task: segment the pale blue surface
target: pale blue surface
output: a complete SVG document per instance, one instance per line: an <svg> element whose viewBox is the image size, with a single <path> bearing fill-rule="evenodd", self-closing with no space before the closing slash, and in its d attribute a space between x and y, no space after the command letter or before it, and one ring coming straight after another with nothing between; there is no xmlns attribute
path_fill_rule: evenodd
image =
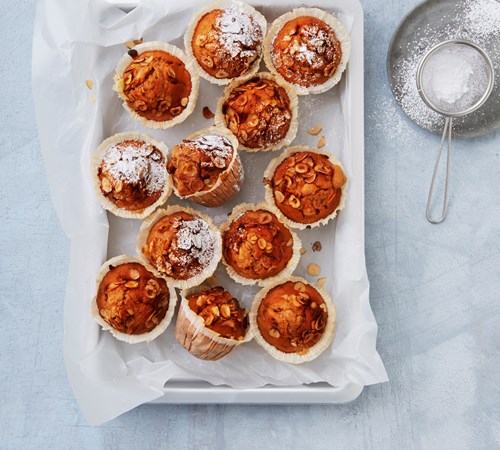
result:
<svg viewBox="0 0 500 450"><path fill-rule="evenodd" d="M399 448L494 448L500 446L499 344L500 340L500 141L498 132L479 140L458 142L453 162L450 213L446 223L434 227L425 221L423 211L438 138L419 129L405 118L391 97L385 74L385 56L390 37L400 19L417 1L387 1L365 0L366 108L366 248L368 269L372 284L371 302L380 327L378 347L392 381L366 389L354 404L343 406L219 406L142 406L103 426L94 428L86 426L67 381L62 358L62 307L68 260L68 243L60 229L52 207L36 137L31 96L30 73L31 38L35 1L1 1L0 5L1 65L1 115L0 134L2 171L0 197L2 224L0 235L1 256L0 351L0 448L171 448L175 449L194 448Z"/></svg>

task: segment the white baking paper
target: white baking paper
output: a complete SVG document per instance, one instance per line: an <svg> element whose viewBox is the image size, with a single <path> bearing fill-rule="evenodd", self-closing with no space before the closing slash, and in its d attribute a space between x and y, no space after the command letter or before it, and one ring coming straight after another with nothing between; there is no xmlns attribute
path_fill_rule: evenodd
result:
<svg viewBox="0 0 500 450"><path fill-rule="evenodd" d="M145 132L165 142L170 147L191 133L212 124L202 116L201 109L207 105L215 112L216 101L223 89L201 80L199 100L195 111L186 122L166 131L150 130L131 120L112 89L114 68L119 59L127 50L123 43L134 38L168 41L182 48L182 36L188 21L201 2L194 0L171 2L163 0L141 0L140 5L128 13L104 0L38 2L33 45L33 91L39 135L54 204L62 226L71 241L71 257L64 312L65 340L65 359L69 380L89 424L100 424L138 405L162 396L164 383L172 379L203 379L215 385L224 384L238 388L252 388L269 384L290 386L323 381L339 387L351 382L364 385L387 381L387 375L375 348L377 327L369 305L369 289L364 254L363 173L362 154L354 155L350 148L351 127L347 119L351 111L348 92L350 83L346 74L338 86L324 94L299 98L299 132L293 144L315 145L319 136L309 136L305 130L321 123L327 144L325 149L335 153L343 163L350 180L347 205L336 220L321 228L298 233L307 251L295 273L312 281L305 269L310 262L318 262L328 280L325 287L331 294L337 306L337 326L333 345L314 361L299 366L289 365L274 360L253 342L242 346L219 362L208 362L195 359L175 341L171 328L154 342L131 345L115 340L109 333L101 331L90 315L90 305L95 289L95 276L104 259L123 253L135 255L135 240L140 222L109 216L100 206L92 188L90 169L91 155L102 140L117 132L135 130ZM217 223L222 223L233 206L240 202L263 201L262 173L275 154L243 154L242 158L246 174L244 188L239 196L228 205L212 210L193 206L212 215ZM249 308L256 289L239 286L230 281L221 265L216 273L221 282ZM325 0L314 3L335 14L350 29L355 18L346 1L339 0L343 8ZM270 6L258 7L270 22L283 13L302 4L297 1L279 1ZM319 252L313 252L310 245L319 240L324 248ZM181 203L173 195L168 203ZM92 90L87 87L86 80L93 80ZM361 114L355 121L363 123Z"/></svg>

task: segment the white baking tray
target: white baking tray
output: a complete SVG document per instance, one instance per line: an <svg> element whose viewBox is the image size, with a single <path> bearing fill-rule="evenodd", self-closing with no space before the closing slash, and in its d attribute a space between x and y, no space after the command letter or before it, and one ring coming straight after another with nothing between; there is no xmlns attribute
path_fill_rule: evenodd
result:
<svg viewBox="0 0 500 450"><path fill-rule="evenodd" d="M162 404L230 404L234 403L243 404L338 404L352 401L360 395L363 389L362 385L352 383L341 386L332 386L327 383L314 383L306 385L285 387L268 385L260 388L250 389L239 389L224 385L216 386L186 373L181 376L170 379L164 386L164 395L149 403ZM364 83L363 76L364 72L363 19L363 10L358 0L318 0L310 3L306 2L303 6L316 6L326 10L352 14L354 18L351 34L352 52L346 73L350 108L347 119L351 130L356 130L356 133L349 133L350 147L352 153L353 171L356 170L356 177L361 179L364 187ZM108 0L109 2L119 6L126 11L130 11L138 4L137 0L133 1ZM266 7L257 2L249 1L254 6L265 13ZM280 7L283 13L292 8L284 5ZM273 5L274 10L278 7Z"/></svg>

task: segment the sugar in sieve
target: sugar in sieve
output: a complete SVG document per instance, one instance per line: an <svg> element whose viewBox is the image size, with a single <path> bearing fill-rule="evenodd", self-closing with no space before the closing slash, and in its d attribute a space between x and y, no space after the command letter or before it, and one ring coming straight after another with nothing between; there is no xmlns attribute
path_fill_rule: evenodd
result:
<svg viewBox="0 0 500 450"><path fill-rule="evenodd" d="M448 188L451 156L453 119L469 114L481 107L490 95L494 84L494 68L491 60L484 50L473 42L466 40L454 39L442 42L431 48L422 58L417 68L416 82L418 91L422 99L431 109L440 114L445 118L444 128L430 186L426 208L426 216L428 221L434 224L439 224L445 220L448 208ZM432 219L430 210L434 195L435 182L444 146L447 139L447 156L444 195L442 210L440 218Z"/></svg>

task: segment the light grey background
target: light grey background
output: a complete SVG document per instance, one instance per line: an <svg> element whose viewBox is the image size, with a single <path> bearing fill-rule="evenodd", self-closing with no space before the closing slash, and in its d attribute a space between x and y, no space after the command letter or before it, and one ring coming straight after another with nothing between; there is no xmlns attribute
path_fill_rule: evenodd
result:
<svg viewBox="0 0 500 450"><path fill-rule="evenodd" d="M362 0L365 11L366 241L367 264L372 286L371 301L379 326L378 348L391 379L389 383L366 388L356 403L342 406L142 406L103 426L93 428L86 425L67 382L62 355L62 309L69 248L52 207L37 140L31 96L30 69L32 28L35 9L35 0L0 1L0 44L2 60L0 67L0 156L1 160L0 195L1 230L0 315L0 448L129 448L216 449L307 448L482 449L500 447L500 141L498 132L477 140L456 142L453 162L449 218L442 226L428 225L423 215L427 191L438 139L409 122L391 97L385 75L385 57L390 38L402 16L418 2L414 0Z"/></svg>

